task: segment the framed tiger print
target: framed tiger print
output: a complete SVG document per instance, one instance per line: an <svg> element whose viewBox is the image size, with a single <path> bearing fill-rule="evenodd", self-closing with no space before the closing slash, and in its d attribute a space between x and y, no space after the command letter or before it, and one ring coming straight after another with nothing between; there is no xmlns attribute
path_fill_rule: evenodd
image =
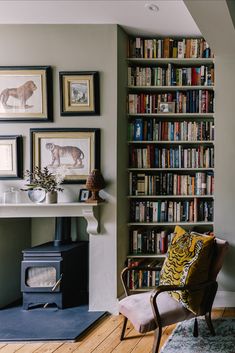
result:
<svg viewBox="0 0 235 353"><path fill-rule="evenodd" d="M31 166L32 170L36 165L41 169L48 166L49 171L54 174L60 175L64 178L64 183L84 183L92 170L100 167L100 130L98 129L84 128L63 128L51 129L30 129L31 141Z"/></svg>

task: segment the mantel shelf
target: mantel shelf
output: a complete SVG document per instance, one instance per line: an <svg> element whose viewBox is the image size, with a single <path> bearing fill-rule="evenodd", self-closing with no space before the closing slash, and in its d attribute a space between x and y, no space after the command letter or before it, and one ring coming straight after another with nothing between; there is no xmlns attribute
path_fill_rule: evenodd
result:
<svg viewBox="0 0 235 353"><path fill-rule="evenodd" d="M0 204L0 218L30 218L53 217L84 217L87 221L87 233L93 235L98 234L98 226L99 226L97 214L97 209L100 204L92 203L75 202L73 203L59 203L55 204L35 203L9 204Z"/></svg>

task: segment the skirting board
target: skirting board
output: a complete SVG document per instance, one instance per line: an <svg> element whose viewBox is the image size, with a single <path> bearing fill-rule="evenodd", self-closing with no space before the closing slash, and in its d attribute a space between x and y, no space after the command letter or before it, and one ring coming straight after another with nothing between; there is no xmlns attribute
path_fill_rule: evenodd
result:
<svg viewBox="0 0 235 353"><path fill-rule="evenodd" d="M221 307L235 307L235 292L229 291L217 291L217 292L213 306L214 307L220 308Z"/></svg>

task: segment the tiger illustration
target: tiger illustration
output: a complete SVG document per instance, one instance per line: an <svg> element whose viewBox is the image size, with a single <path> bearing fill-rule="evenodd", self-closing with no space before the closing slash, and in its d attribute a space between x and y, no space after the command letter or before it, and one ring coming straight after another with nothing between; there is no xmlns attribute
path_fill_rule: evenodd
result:
<svg viewBox="0 0 235 353"><path fill-rule="evenodd" d="M46 143L46 149L48 149L51 153L52 161L50 165L52 167L55 163L58 168L61 164L61 160L60 162L61 157L70 156L73 160L73 167L79 167L79 168L83 167L82 162L84 158L84 154L82 150L75 146L60 146L53 143Z"/></svg>
<svg viewBox="0 0 235 353"><path fill-rule="evenodd" d="M185 233L179 237L175 236L172 241L173 246L169 248L168 256L165 260L164 265L164 270L161 273L160 285L170 285L175 284L181 286L185 285L188 276L191 268L196 261L201 250L203 245L201 240L194 242L191 234ZM185 307L190 310L191 310L188 304L189 292L187 291L174 291L169 293ZM196 294L199 300L198 292Z"/></svg>

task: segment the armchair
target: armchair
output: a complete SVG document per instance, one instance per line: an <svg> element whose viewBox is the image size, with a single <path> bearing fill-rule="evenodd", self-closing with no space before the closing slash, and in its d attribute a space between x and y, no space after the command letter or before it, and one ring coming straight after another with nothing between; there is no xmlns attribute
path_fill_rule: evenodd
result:
<svg viewBox="0 0 235 353"><path fill-rule="evenodd" d="M159 349L162 332L163 327L179 322L193 318L195 317L193 334L196 338L198 335L198 329L197 316L204 316L208 327L213 336L215 333L211 319L211 312L213 303L217 290L218 285L216 281L216 278L222 266L225 255L228 249L228 242L215 237L215 248L211 264L211 268L208 281L195 285L176 286L174 285L160 285L153 291L137 294L130 295L127 285L127 272L138 268L125 268L121 274L121 280L125 291L126 297L119 302L119 311L124 317L123 326L120 339L124 339L127 321L130 320L136 330L140 333L145 333L154 330L154 340L152 352L158 353ZM196 291L203 290L203 299L198 313L196 314L187 309L179 302L170 296L168 292L173 290L181 291L184 290ZM151 271L152 269L148 267L144 270Z"/></svg>

